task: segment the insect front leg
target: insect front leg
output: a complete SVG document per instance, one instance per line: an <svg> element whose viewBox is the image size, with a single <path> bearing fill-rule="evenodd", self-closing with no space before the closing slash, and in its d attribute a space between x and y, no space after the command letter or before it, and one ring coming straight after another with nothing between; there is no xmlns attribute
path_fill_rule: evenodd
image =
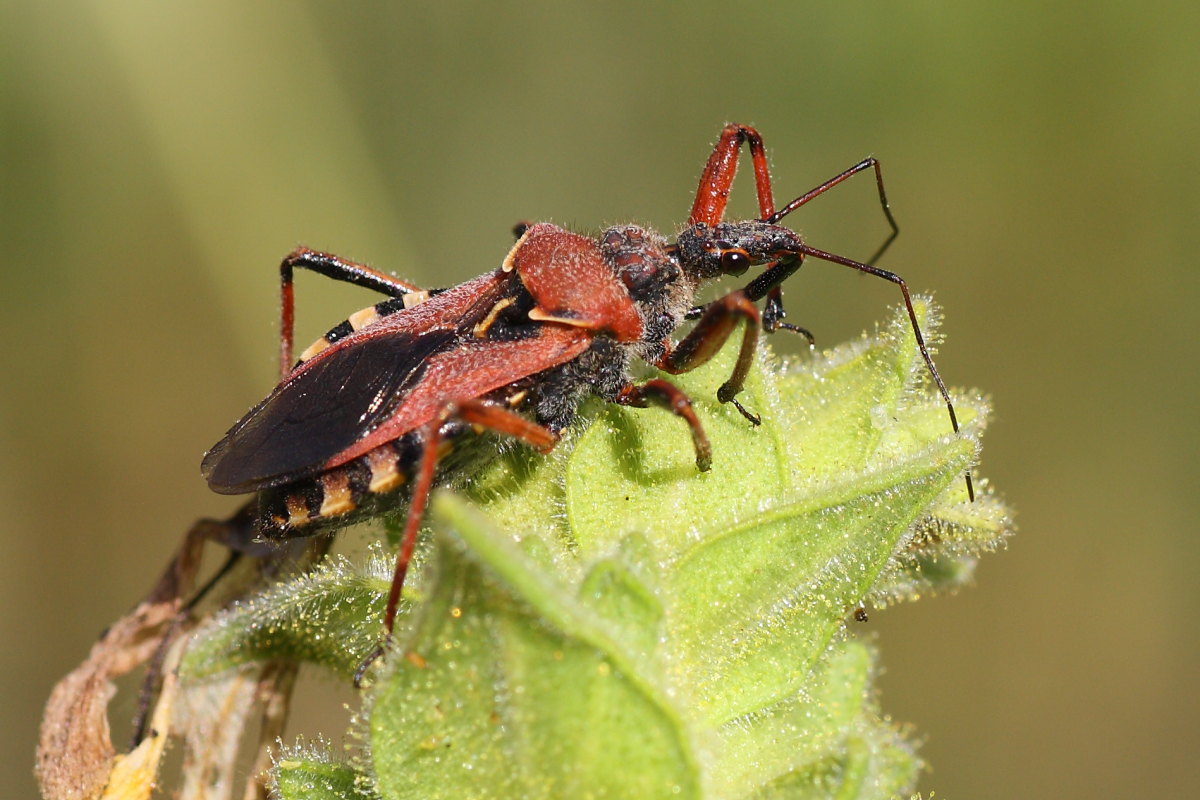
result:
<svg viewBox="0 0 1200 800"><path fill-rule="evenodd" d="M802 256L790 256L771 263L758 275L746 285L743 290L748 298L754 302L766 298L763 310L763 329L769 333L782 329L804 335L811 347L815 344L814 336L808 330L782 321L786 314L783 307L781 285L784 281L798 270L802 263Z"/></svg>
<svg viewBox="0 0 1200 800"><path fill-rule="evenodd" d="M666 380L660 379L651 379L640 385L628 384L620 388L613 401L622 405L643 408L653 405L663 408L684 419L690 427L696 454L697 468L701 471L707 471L711 468L712 453L711 446L701 424L694 411L690 400L684 392Z"/></svg>
<svg viewBox="0 0 1200 800"><path fill-rule="evenodd" d="M693 208L689 218L689 225L704 223L711 226L720 223L724 216L742 144L748 144L755 174L756 192L761 220L773 223L792 211L863 168L863 162L790 203L781 211L775 212L770 176L762 139L756 130L748 126L731 123L725 127L707 163L701 178ZM758 293L758 280L746 287L747 296L756 301L769 294L763 315L763 326L769 333L782 328L804 335L812 347L814 340L809 330L781 321L785 314L782 303L782 292L777 286L798 266L798 262L789 271L771 276ZM688 319L702 317L707 306L697 306L686 315ZM772 263L760 277L771 274L782 265ZM892 217L884 200L884 207L890 221Z"/></svg>
<svg viewBox="0 0 1200 800"><path fill-rule="evenodd" d="M723 130L708 160L700 181L688 224L706 223L711 226L722 221L727 206L729 194L736 173L739 152L743 142L749 146L755 175L756 190L761 219L765 220L775 215L770 177L762 138L754 128L730 122Z"/></svg>
<svg viewBox="0 0 1200 800"><path fill-rule="evenodd" d="M745 409L735 397L742 389L751 365L761 324L761 317L757 308L742 289L727 295L708 305L693 330L659 359L655 366L672 374L687 372L707 362L723 345L739 321L744 321L743 337L737 361L732 375L718 390L717 396L720 403L731 402L746 419L758 426L760 418Z"/></svg>
<svg viewBox="0 0 1200 800"><path fill-rule="evenodd" d="M283 259L280 265L281 287L281 350L280 354L281 378L291 371L293 361L294 300L293 271L298 268L309 270L333 279L376 291L395 298L424 291L413 284L383 273L359 263L343 259L338 256L301 247L295 250Z"/></svg>
<svg viewBox="0 0 1200 800"><path fill-rule="evenodd" d="M441 430L444 424L455 419L519 439L546 454L558 443L558 435L552 431L502 407L475 398L446 405L441 415L418 429L421 445L421 454L385 611L384 620L385 637L383 642L372 651L356 671L353 683L358 686L370 665L382 654L391 637L401 593L415 546L416 539L432 487L442 438Z"/></svg>
<svg viewBox="0 0 1200 800"><path fill-rule="evenodd" d="M767 264L764 270L742 290L748 298L755 302L765 296L769 299L762 312L762 329L769 333L782 329L804 336L810 347L815 347L815 338L808 329L781 320L785 315L782 305L781 293L778 288L781 283L798 269L802 260L798 258L786 263L784 258ZM689 320L699 319L712 304L693 306L683 317Z"/></svg>

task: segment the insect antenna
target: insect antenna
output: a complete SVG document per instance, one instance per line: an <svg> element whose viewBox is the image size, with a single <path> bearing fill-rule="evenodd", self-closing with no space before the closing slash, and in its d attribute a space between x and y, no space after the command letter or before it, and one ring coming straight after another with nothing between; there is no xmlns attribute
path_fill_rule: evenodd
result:
<svg viewBox="0 0 1200 800"><path fill-rule="evenodd" d="M891 228L891 232L866 263L873 264L884 254L899 234L899 227L891 211L883 181L880 162L872 157L868 157L795 199L761 220L770 224L776 224L789 214L857 173L870 168L874 169L879 198L882 210Z"/></svg>
<svg viewBox="0 0 1200 800"><path fill-rule="evenodd" d="M797 256L808 256L849 267L858 271L885 279L899 286L915 338L924 361L946 405L954 432L958 433L960 428L951 398L930 354L919 325L906 282L899 275L877 267L841 256L823 251L802 243L796 247ZM974 503L975 496L971 474L967 472L965 477L969 500Z"/></svg>

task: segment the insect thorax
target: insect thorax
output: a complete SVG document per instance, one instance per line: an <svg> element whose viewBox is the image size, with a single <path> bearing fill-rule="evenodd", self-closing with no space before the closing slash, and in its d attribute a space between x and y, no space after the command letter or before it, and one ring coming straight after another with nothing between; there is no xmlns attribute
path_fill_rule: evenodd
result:
<svg viewBox="0 0 1200 800"><path fill-rule="evenodd" d="M641 317L643 326L642 340L631 354L648 361L654 361L661 354L663 341L677 328L692 305L697 284L686 275L670 252L665 238L653 231L630 225L613 226L602 233L600 243L605 260L623 282Z"/></svg>

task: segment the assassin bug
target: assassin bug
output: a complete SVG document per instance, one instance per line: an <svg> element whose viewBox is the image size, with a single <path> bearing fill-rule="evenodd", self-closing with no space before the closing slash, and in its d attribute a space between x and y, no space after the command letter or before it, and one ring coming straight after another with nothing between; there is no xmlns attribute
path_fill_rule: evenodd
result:
<svg viewBox="0 0 1200 800"><path fill-rule="evenodd" d="M681 417L691 430L699 470L708 470L713 455L702 427L684 393L663 378L633 383L629 366L637 358L675 375L705 364L741 324L741 346L733 373L717 392L719 401L731 403L754 425L760 420L737 401L752 360L760 328L806 331L784 323L781 284L810 256L883 278L899 286L921 354L958 431L953 404L925 344L905 282L895 273L813 248L780 222L785 216L858 172L874 169L882 208L893 230L883 247L899 232L887 203L879 162L869 157L776 210L761 136L752 128L732 123L724 128L705 167L687 224L672 244L657 233L630 225L612 226L593 239L546 223L517 226L518 241L499 267L459 286L429 292L356 263L305 248L293 252L282 261L281 383L203 457L202 471L214 491L233 494L255 492L254 528L266 540L309 535L370 509L411 480L411 496L383 625L390 636L404 578L440 458L470 429L487 429L549 452L587 394L632 407L660 406ZM355 314L305 351L293 365L293 272L302 268L383 293L390 298ZM749 146L760 217L732 223L723 220L742 145ZM742 275L753 265L765 268L742 288L704 306L693 306L698 287L724 275ZM694 328L676 344L670 337L685 319L697 319Z"/></svg>

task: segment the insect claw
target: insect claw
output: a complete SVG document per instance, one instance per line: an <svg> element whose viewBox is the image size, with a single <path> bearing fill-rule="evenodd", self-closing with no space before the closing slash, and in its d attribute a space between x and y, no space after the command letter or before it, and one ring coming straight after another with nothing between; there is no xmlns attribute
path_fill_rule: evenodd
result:
<svg viewBox="0 0 1200 800"><path fill-rule="evenodd" d="M761 425L761 417L749 411L736 399L736 395L741 389L741 385L736 385L731 381L725 383L718 389L717 396L718 401L722 403L732 403L739 412L749 421L756 426Z"/></svg>
<svg viewBox="0 0 1200 800"><path fill-rule="evenodd" d="M806 339L810 349L815 349L815 337L808 329L786 322L778 322L770 331L779 330L786 330L800 335Z"/></svg>
<svg viewBox="0 0 1200 800"><path fill-rule="evenodd" d="M755 426L759 426L761 423L761 418L760 416L749 411L735 398L730 398L729 400L742 415Z"/></svg>
<svg viewBox="0 0 1200 800"><path fill-rule="evenodd" d="M362 682L368 670L383 654L387 643L390 639L390 634L384 641L377 645L368 655L355 671L353 678L353 684L356 689L362 688Z"/></svg>

